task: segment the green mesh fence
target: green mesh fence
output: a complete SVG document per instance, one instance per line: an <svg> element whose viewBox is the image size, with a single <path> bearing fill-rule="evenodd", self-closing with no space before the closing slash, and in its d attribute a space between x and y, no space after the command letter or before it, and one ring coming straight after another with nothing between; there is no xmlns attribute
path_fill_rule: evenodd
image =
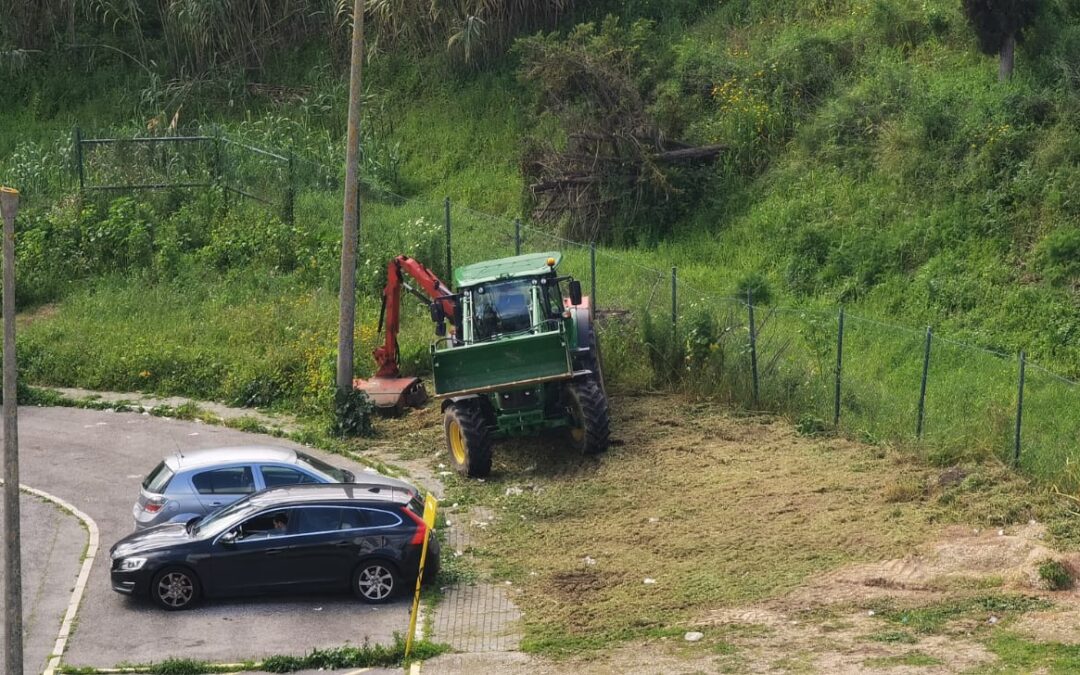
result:
<svg viewBox="0 0 1080 675"><path fill-rule="evenodd" d="M761 307L756 314L758 338L757 347L761 402L766 408L790 411L800 416L812 418L822 430L826 421L831 425L833 419L838 321L837 317L823 312Z"/></svg>
<svg viewBox="0 0 1080 675"><path fill-rule="evenodd" d="M1069 492L1080 490L1080 385L1028 362L1026 370L1020 443L1019 466L1030 474Z"/></svg>
<svg viewBox="0 0 1080 675"><path fill-rule="evenodd" d="M992 454L1006 460L1011 443L1015 421L1018 367L1016 359L958 343L935 335L932 341L926 400L923 438L935 453L942 454L945 461L984 457Z"/></svg>
<svg viewBox="0 0 1080 675"><path fill-rule="evenodd" d="M923 359L924 336L917 331L901 330L847 313L845 319L843 372L841 386L840 427L867 440L909 440L915 437L917 423L917 411Z"/></svg>

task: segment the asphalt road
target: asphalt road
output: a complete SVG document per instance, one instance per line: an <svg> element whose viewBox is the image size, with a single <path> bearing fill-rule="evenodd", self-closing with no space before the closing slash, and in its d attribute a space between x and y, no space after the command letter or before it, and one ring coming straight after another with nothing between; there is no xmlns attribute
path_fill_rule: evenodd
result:
<svg viewBox="0 0 1080 675"><path fill-rule="evenodd" d="M64 408L19 408L19 426L21 482L64 499L97 521L102 542L63 662L67 666L109 668L121 663L149 663L175 657L230 663L277 654L301 655L315 648L390 642L395 632L406 633L410 603L405 598L377 607L365 605L345 595L337 595L211 601L185 612L165 612L146 603L121 596L110 589L107 549L133 529L131 510L141 480L163 456L182 450L232 445L269 444L298 447L286 441L198 423L165 419L137 413L113 413ZM49 649L68 600L86 536L71 516L56 537L64 545L47 556L41 552L44 542L24 538L24 558L42 560L41 573L46 578L70 576L70 583L46 584L33 604L43 613L42 624L53 626ZM358 472L365 467L342 457L304 449L339 466ZM77 546L68 546L73 527L79 530ZM35 506L24 519L40 517ZM56 606L55 619L43 618ZM70 547L72 555L57 555Z"/></svg>

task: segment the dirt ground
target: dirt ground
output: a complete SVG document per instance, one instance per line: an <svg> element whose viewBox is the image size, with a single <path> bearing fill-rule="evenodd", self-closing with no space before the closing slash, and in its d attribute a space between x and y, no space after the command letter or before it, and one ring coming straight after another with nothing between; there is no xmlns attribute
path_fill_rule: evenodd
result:
<svg viewBox="0 0 1080 675"><path fill-rule="evenodd" d="M447 655L430 664L429 672L458 672L491 666L507 672L979 672L1011 669L1002 659L1001 639L1080 644L1080 592L1048 590L1037 569L1051 558L1079 570L1080 556L1058 552L1073 515L1064 500L1042 493L1001 466L933 467L906 450L868 446L843 439L802 437L783 419L762 416L738 417L717 405L678 396L613 396L613 449L598 459L568 455L557 438L500 444L490 479L464 482L446 471L439 413L431 408L379 425L383 437L363 444L380 455L425 468L445 482L447 506L484 510L489 516L467 552L481 573L511 585L524 617L523 654ZM697 642L684 639L691 632L702 633Z"/></svg>

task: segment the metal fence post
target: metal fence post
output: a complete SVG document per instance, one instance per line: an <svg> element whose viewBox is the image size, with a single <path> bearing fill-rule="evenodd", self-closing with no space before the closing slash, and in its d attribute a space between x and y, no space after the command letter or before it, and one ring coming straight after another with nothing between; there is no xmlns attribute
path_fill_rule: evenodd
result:
<svg viewBox="0 0 1080 675"><path fill-rule="evenodd" d="M752 377L752 386L753 402L755 409L759 406L759 379L756 346L756 330L752 292L748 288L747 295L747 301L749 325L750 348Z"/></svg>
<svg viewBox="0 0 1080 675"><path fill-rule="evenodd" d="M283 204L283 220L290 225L294 225L295 184L295 154L290 151L287 160L287 180L288 184L284 195Z"/></svg>
<svg viewBox="0 0 1080 675"><path fill-rule="evenodd" d="M444 201L445 221L445 243L446 249L445 253L446 261L446 273L447 277L452 279L453 274L452 269L452 247L451 224L451 200L447 196Z"/></svg>
<svg viewBox="0 0 1080 675"><path fill-rule="evenodd" d="M932 329L928 325L926 332L924 355L924 359L918 408L917 427L917 438L921 439L923 434L925 410L925 404L932 339Z"/></svg>
<svg viewBox="0 0 1080 675"><path fill-rule="evenodd" d="M82 136L80 127L76 126L74 129L74 141L76 157L78 178L79 182L79 189L81 193L84 188L85 179L84 174L84 163L82 143Z"/></svg>
<svg viewBox="0 0 1080 675"><path fill-rule="evenodd" d="M1013 460L1014 466L1019 467L1021 448L1022 415L1023 411L1023 400L1025 381L1026 357L1026 353L1021 350L1020 357L1018 396L1015 431L1014 454Z"/></svg>
<svg viewBox="0 0 1080 675"><path fill-rule="evenodd" d="M671 269L671 318L673 333L677 325L678 312L677 311L677 268L673 266Z"/></svg>
<svg viewBox="0 0 1080 675"><path fill-rule="evenodd" d="M835 375L834 418L834 427L839 427L841 404L841 394L843 351L844 323L844 310L842 306L839 310L837 352L837 357Z"/></svg>
<svg viewBox="0 0 1080 675"><path fill-rule="evenodd" d="M521 222L520 218L514 220L515 230L515 255L521 255Z"/></svg>
<svg viewBox="0 0 1080 675"><path fill-rule="evenodd" d="M590 279L591 289L590 304L595 314L597 307L596 296L597 290L596 267L596 250L595 243L590 243Z"/></svg>

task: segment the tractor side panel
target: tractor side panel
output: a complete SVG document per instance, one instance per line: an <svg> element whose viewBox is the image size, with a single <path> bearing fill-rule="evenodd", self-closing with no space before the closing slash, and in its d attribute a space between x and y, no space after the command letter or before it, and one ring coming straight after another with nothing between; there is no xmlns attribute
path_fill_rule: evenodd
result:
<svg viewBox="0 0 1080 675"><path fill-rule="evenodd" d="M552 332L435 351L433 357L433 376L436 396L486 391L534 382L568 378L573 375L565 337L562 333Z"/></svg>

